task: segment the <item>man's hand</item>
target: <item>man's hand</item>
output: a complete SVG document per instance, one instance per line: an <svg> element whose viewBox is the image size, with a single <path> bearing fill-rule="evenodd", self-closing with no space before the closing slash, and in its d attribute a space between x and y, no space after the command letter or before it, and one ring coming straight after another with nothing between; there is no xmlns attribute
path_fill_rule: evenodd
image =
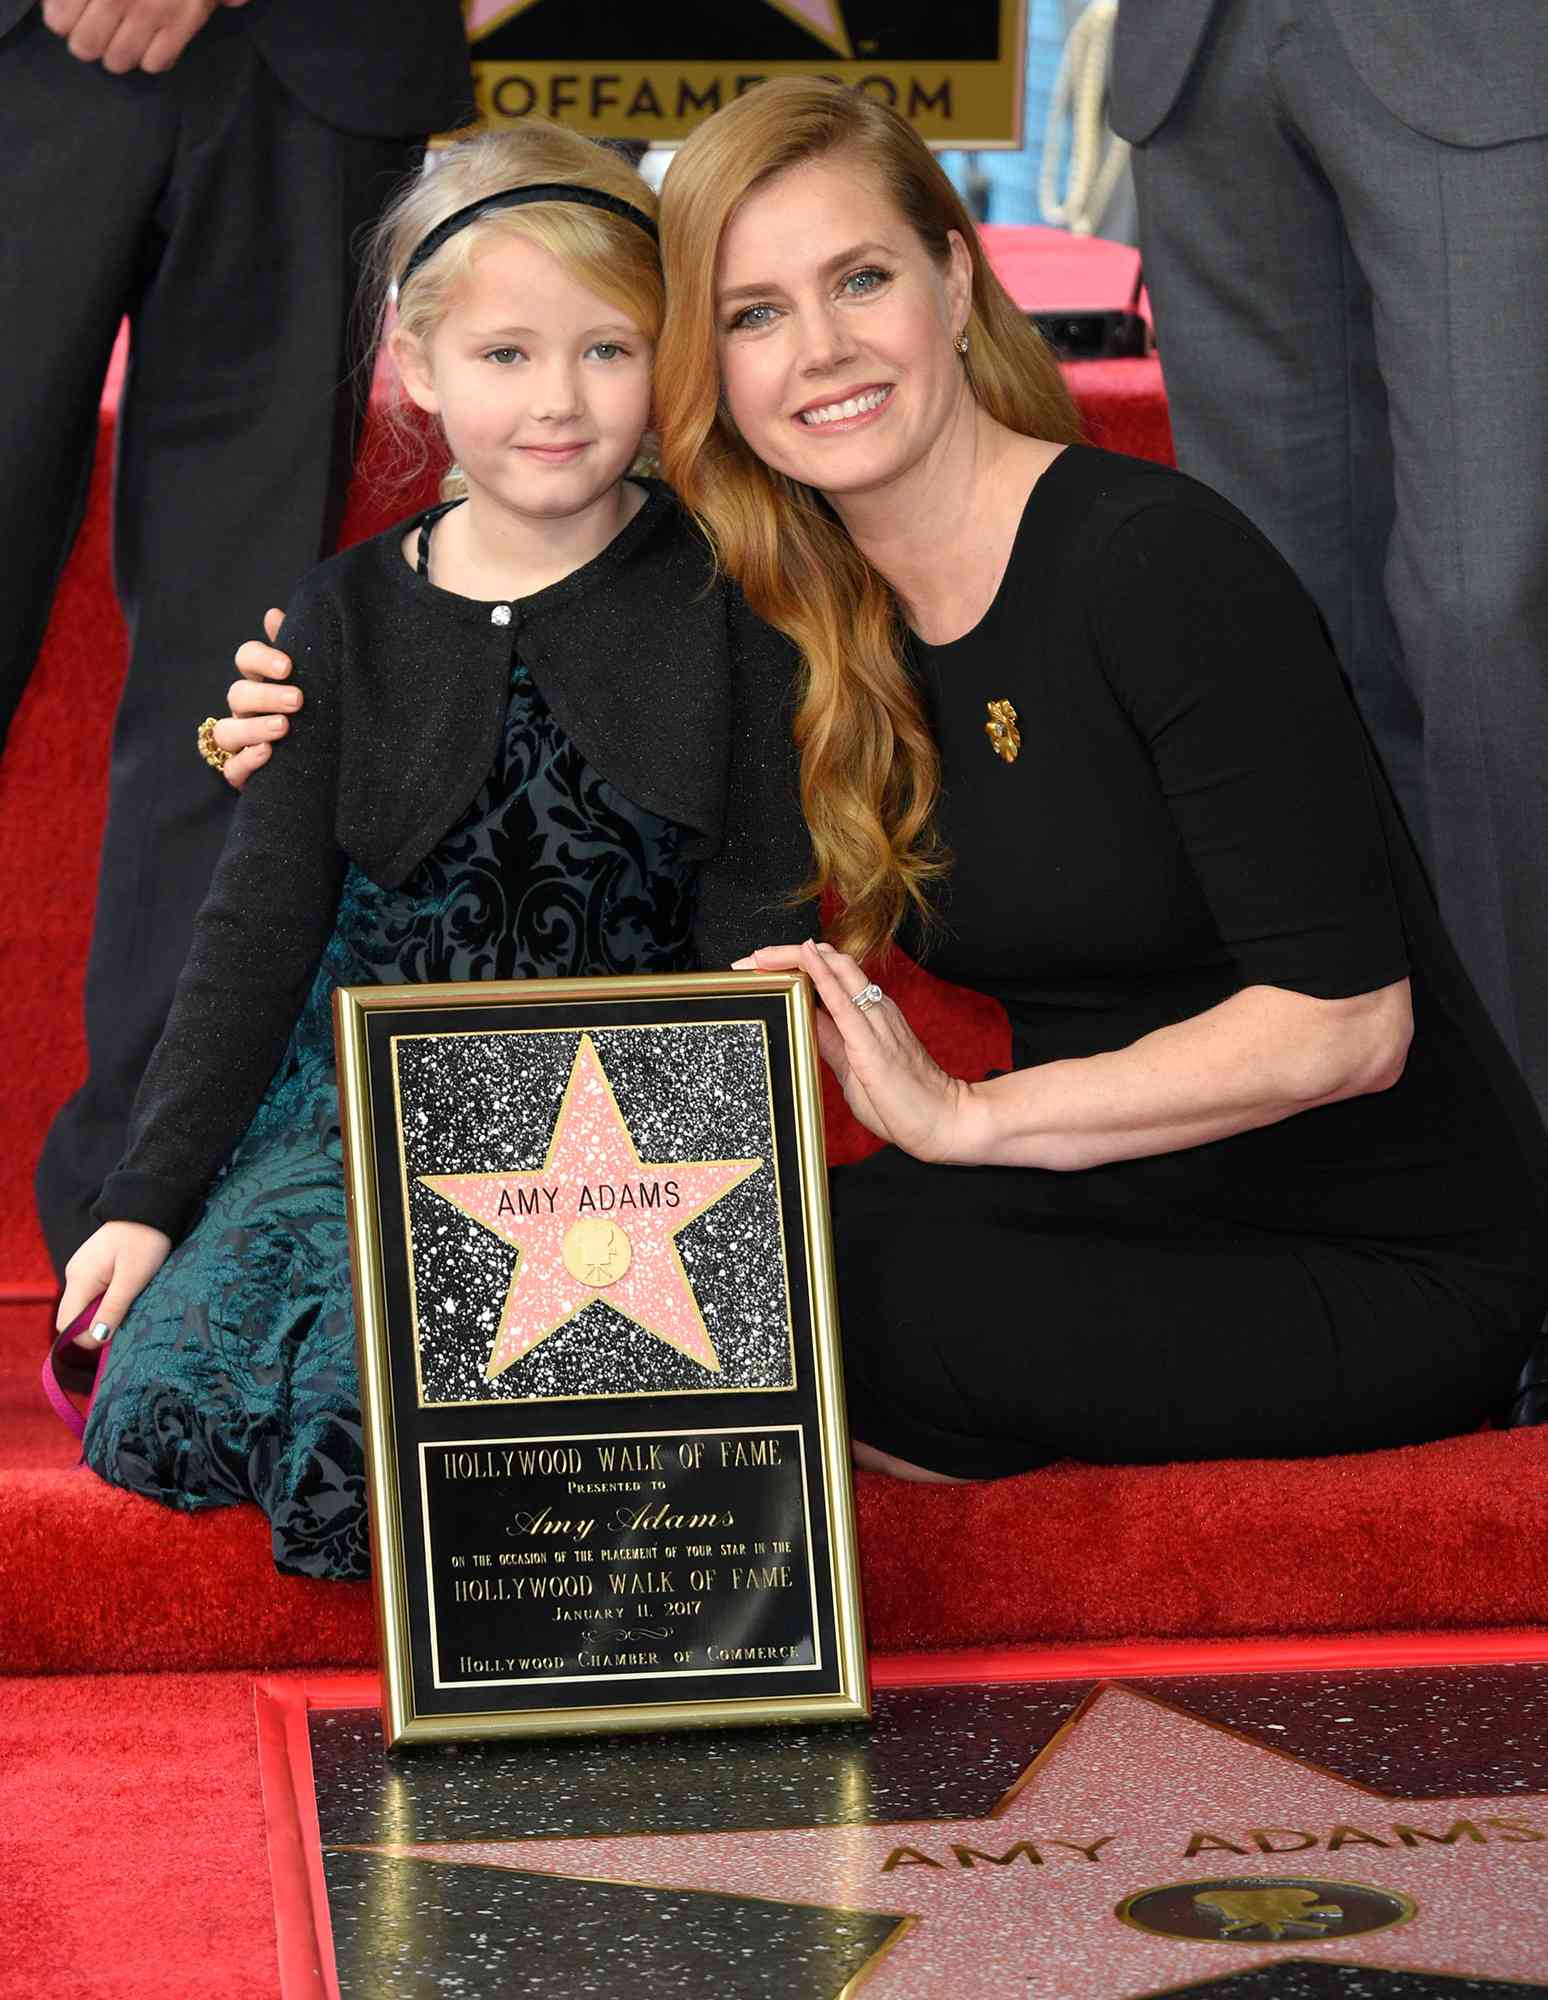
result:
<svg viewBox="0 0 1548 2000"><path fill-rule="evenodd" d="M304 699L301 689L274 686L291 673L292 659L274 645L253 640L245 642L235 653L235 662L243 677L228 690L229 717L220 719L213 733L217 746L229 753L222 774L228 784L239 792L252 774L269 758L272 741L288 732L287 715L300 708ZM264 617L264 628L270 642L276 640L285 615L277 608L269 608Z"/></svg>
<svg viewBox="0 0 1548 2000"><path fill-rule="evenodd" d="M42 11L45 26L66 41L72 55L85 62L99 62L110 73L125 74L136 69L155 74L170 70L219 5L245 5L247 0L44 0Z"/></svg>

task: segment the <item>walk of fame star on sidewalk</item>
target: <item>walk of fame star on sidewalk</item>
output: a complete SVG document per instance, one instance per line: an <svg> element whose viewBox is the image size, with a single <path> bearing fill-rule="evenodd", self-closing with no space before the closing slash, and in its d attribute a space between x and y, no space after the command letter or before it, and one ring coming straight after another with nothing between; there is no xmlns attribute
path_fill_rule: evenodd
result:
<svg viewBox="0 0 1548 2000"><path fill-rule="evenodd" d="M570 1320L601 1298L616 1312L714 1374L721 1368L676 1242L680 1232L763 1166L762 1159L643 1163L590 1036L582 1034L541 1168L490 1173L420 1175L420 1182L519 1252L485 1374L492 1381Z"/></svg>
<svg viewBox="0 0 1548 2000"><path fill-rule="evenodd" d="M808 31L845 59L852 59L853 51L844 21L841 0L753 0L753 4L766 5ZM467 28L470 38L476 40L539 4L542 0L472 0L467 9ZM605 59L606 49L597 52Z"/></svg>
<svg viewBox="0 0 1548 2000"><path fill-rule="evenodd" d="M387 1856L894 1916L896 1928L859 1978L867 1998L1068 2000L1075 1995L1134 2000L1292 1958L1458 1978L1534 1982L1548 1962L1548 1800L1499 1795L1405 1804L1117 1685L1098 1689L986 1817L766 1831L373 1845L359 1850ZM1338 1885L1366 1885L1415 1905L1413 1917L1391 1928L1340 1937L1336 1917L1324 1937L1178 1939L1133 1929L1118 1919L1116 1906L1135 1893L1162 1884L1286 1880L1315 1884L1335 1909Z"/></svg>

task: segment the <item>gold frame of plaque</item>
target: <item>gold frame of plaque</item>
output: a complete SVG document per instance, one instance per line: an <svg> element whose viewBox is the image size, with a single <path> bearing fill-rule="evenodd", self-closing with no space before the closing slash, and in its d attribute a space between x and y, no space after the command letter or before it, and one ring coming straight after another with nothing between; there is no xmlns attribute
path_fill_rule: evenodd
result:
<svg viewBox="0 0 1548 2000"><path fill-rule="evenodd" d="M727 972L338 989L334 1009L387 1742L864 1718L870 1714L850 1465L837 1331L819 1071L810 987L801 975Z"/></svg>

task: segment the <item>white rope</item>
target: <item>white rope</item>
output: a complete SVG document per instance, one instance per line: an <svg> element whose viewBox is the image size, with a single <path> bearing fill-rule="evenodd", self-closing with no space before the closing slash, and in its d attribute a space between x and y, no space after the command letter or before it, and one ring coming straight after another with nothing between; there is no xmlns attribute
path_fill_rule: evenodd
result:
<svg viewBox="0 0 1548 2000"><path fill-rule="evenodd" d="M1095 234L1125 168L1130 148L1124 141L1109 133L1105 116L1108 68L1118 0L1092 0L1069 29L1049 106L1039 187L1040 210L1046 223L1065 226L1075 235ZM1069 120L1069 165L1066 191L1061 199L1057 187L1066 116Z"/></svg>

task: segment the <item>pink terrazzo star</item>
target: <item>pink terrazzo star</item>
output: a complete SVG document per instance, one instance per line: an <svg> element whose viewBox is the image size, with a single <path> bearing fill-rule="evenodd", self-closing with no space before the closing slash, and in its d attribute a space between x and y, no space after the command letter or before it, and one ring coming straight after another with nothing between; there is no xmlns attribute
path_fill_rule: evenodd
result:
<svg viewBox="0 0 1548 2000"><path fill-rule="evenodd" d="M1289 1958L1535 1983L1548 1960L1548 1800L1517 1795L1405 1804L1118 1686L1099 1689L987 1817L772 1831L377 1845L380 1854L896 1915L899 1926L861 1974L867 2000L1071 2000L1071 1995L1133 2000ZM1165 1884L1291 1877L1322 1884L1325 1903L1340 1911L1338 1885L1365 1884L1412 1899L1418 1914L1396 1927L1340 1937L1335 1917L1324 1936L1182 1939L1132 1929L1115 1914L1123 1898Z"/></svg>
<svg viewBox="0 0 1548 2000"><path fill-rule="evenodd" d="M581 1037L542 1168L498 1173L421 1175L421 1182L519 1252L485 1375L492 1381L597 1299L714 1374L721 1368L676 1243L679 1232L762 1166L762 1159L642 1163L590 1036Z"/></svg>

